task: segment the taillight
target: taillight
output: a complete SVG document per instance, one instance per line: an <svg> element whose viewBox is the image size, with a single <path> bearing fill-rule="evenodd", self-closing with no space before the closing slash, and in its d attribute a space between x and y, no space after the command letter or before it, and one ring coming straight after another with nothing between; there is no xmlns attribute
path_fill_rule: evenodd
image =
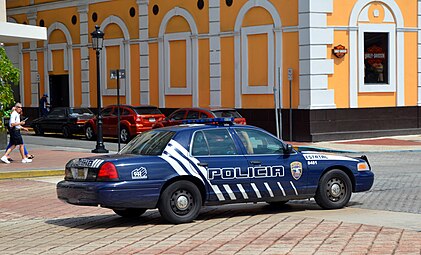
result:
<svg viewBox="0 0 421 255"><path fill-rule="evenodd" d="M102 181L114 181L119 179L118 174L115 165L112 163L108 162L104 164L103 164L100 169L98 173L97 180Z"/></svg>
<svg viewBox="0 0 421 255"><path fill-rule="evenodd" d="M136 122L142 122L143 121L141 117L141 116L138 115L136 119Z"/></svg>
<svg viewBox="0 0 421 255"><path fill-rule="evenodd" d="M76 123L76 124L81 125L85 124L86 120L80 120L78 119Z"/></svg>

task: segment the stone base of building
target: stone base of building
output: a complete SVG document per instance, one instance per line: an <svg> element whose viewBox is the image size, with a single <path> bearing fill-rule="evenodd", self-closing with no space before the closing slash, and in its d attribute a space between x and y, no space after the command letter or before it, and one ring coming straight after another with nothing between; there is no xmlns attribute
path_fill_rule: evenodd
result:
<svg viewBox="0 0 421 255"><path fill-rule="evenodd" d="M302 109L292 109L292 141L313 142L335 140L366 138L396 135L421 134L421 107L386 107L382 108L335 109L308 110ZM247 124L258 126L263 128L276 135L275 113L274 109L242 109L238 111L247 119ZM289 109L282 109L282 138L287 141L291 140L290 138Z"/></svg>

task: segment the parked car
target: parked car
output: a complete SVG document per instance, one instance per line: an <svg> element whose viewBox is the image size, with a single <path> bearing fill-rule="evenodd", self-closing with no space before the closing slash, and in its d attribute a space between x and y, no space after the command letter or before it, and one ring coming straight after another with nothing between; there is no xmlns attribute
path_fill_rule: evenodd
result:
<svg viewBox="0 0 421 255"><path fill-rule="evenodd" d="M33 128L36 135L42 135L46 132L51 132L62 133L64 137L68 138L75 134L84 134L84 125L86 121L94 116L93 112L89 108L66 107L58 107L52 109L47 116L38 118L33 121L30 126Z"/></svg>
<svg viewBox="0 0 421 255"><path fill-rule="evenodd" d="M204 108L181 108L176 110L172 113L166 118L156 122L153 126L153 128L158 128L168 126L172 126L182 124L183 120L190 119L218 118L219 117L229 117L234 118L234 122L237 124L241 124L246 125L246 119L241 116L235 109L229 108L206 109Z"/></svg>
<svg viewBox="0 0 421 255"><path fill-rule="evenodd" d="M338 209L347 205L353 192L361 192L369 190L373 186L374 176L366 156L352 157L314 152L300 152L264 130L253 126L236 125L224 118L191 121L194 125L189 124L155 129L142 133L130 142L117 154L72 159L65 165L65 179L57 184L57 194L59 199L74 205L99 206L112 209L117 214L123 217L138 217L148 209L158 208L162 217L172 223L181 223L193 221L198 215L203 205L219 205L231 203L242 203L265 202L276 205L281 205L291 200L315 198L318 205L326 209ZM207 121L213 124L197 124L201 121Z"/></svg>
<svg viewBox="0 0 421 255"><path fill-rule="evenodd" d="M120 136L121 142L126 143L132 138L142 132L152 129L152 126L155 122L165 118L165 115L155 106L148 105L142 106L120 105ZM102 110L103 126L103 136L118 137L118 109L117 105L111 105L106 107ZM95 115L95 117L87 121L85 125L85 135L88 140L93 140L96 138L97 130L97 120Z"/></svg>

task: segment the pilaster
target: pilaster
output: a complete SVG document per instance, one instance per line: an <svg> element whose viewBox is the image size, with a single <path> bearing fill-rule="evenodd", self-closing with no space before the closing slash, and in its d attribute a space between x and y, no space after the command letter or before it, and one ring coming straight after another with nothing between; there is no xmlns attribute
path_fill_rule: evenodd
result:
<svg viewBox="0 0 421 255"><path fill-rule="evenodd" d="M31 108L32 107L38 107L40 95L38 93L38 87L40 84L38 80L39 78L38 67L37 46L37 42L35 41L31 41L30 44L30 74L31 90L30 88L31 94L31 102L25 102L25 104L30 103ZM27 14L29 25L37 26L37 13L35 12L31 12Z"/></svg>
<svg viewBox="0 0 421 255"><path fill-rule="evenodd" d="M149 14L148 10L149 2L148 0L139 0L137 1L139 12L139 35L140 43L139 41L140 63L140 104L150 104L150 83L149 70L150 72L149 65L149 42L148 44L149 34L148 26L149 18Z"/></svg>
<svg viewBox="0 0 421 255"><path fill-rule="evenodd" d="M299 0L299 58L300 102L299 108L304 109L319 109L336 108L334 101L334 91L328 88L328 75L334 73L334 65L333 60L327 58L327 46L333 44L333 29L327 27L327 14L333 12L333 0Z"/></svg>
<svg viewBox="0 0 421 255"><path fill-rule="evenodd" d="M90 100L90 81L89 77L90 77L89 65L90 61L89 56L89 36L90 36L88 24L88 11L89 7L86 3L78 6L79 19L80 29L80 40L81 48L80 46L81 58L81 93L82 103L81 107L91 107Z"/></svg>
<svg viewBox="0 0 421 255"><path fill-rule="evenodd" d="M210 49L210 64L209 62L210 70L210 107L221 107L221 52L220 29L220 0L209 0L209 31L210 37L209 41Z"/></svg>

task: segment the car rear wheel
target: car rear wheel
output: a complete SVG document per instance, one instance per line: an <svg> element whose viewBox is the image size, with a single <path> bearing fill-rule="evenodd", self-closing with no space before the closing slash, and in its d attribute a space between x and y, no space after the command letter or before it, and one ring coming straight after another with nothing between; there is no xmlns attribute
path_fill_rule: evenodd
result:
<svg viewBox="0 0 421 255"><path fill-rule="evenodd" d="M68 138L69 138L73 135L72 134L69 127L68 126L64 126L62 129L63 137Z"/></svg>
<svg viewBox="0 0 421 255"><path fill-rule="evenodd" d="M125 127L121 127L120 132L120 138L121 142L126 143L128 143L130 139L130 134L127 128Z"/></svg>
<svg viewBox="0 0 421 255"><path fill-rule="evenodd" d="M318 187L316 192L315 199L318 205L325 209L338 209L343 207L347 205L351 197L352 189L352 184L350 179L348 175L343 171L335 169L329 171L321 177Z"/></svg>
<svg viewBox="0 0 421 255"><path fill-rule="evenodd" d="M126 208L122 209L113 209L114 212L118 215L125 218L135 218L140 216L146 212L146 209L138 208Z"/></svg>
<svg viewBox="0 0 421 255"><path fill-rule="evenodd" d="M35 125L34 128L35 135L43 135L44 133L42 129L39 125Z"/></svg>
<svg viewBox="0 0 421 255"><path fill-rule="evenodd" d="M92 126L90 125L88 125L85 129L85 135L86 139L90 140L94 140L95 138L95 134Z"/></svg>
<svg viewBox="0 0 421 255"><path fill-rule="evenodd" d="M188 181L178 181L168 186L162 193L158 206L159 211L162 217L169 222L176 224L190 222L194 220L198 215L200 211L202 203L202 197L198 187L194 184Z"/></svg>

